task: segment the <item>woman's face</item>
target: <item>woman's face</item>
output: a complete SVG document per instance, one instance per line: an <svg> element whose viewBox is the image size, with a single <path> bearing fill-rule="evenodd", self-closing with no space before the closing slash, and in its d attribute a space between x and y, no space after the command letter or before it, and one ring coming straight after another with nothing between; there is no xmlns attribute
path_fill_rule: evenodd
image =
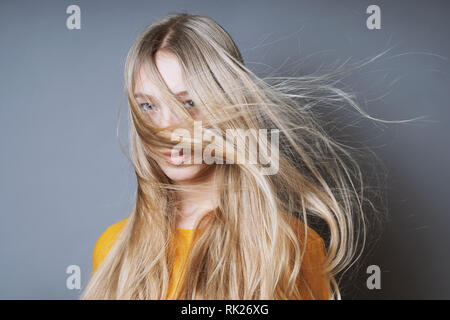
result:
<svg viewBox="0 0 450 320"><path fill-rule="evenodd" d="M162 128L171 125L176 125L180 120L174 112L171 107L162 102L160 98L161 96L158 89L147 76L142 68L140 74L136 82L136 86L134 94L138 103L141 107L141 109L151 120L154 125ZM155 59L156 65L166 84L179 101L192 111L195 106L188 95L186 87L182 77L182 69L175 54L166 50L160 50L155 55ZM182 164L181 162L185 160L188 155L184 155L171 157L171 149L158 149L164 156L164 160L155 159L165 174L173 181L178 182L191 179L196 178L200 170L207 164Z"/></svg>

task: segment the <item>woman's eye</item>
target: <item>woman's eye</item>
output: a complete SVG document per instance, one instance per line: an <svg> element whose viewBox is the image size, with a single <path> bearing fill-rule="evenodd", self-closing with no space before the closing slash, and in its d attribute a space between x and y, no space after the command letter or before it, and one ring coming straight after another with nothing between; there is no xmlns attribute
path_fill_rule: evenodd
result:
<svg viewBox="0 0 450 320"><path fill-rule="evenodd" d="M155 107L151 105L148 103L141 103L143 104L139 104L140 108L145 111L150 111L155 110Z"/></svg>
<svg viewBox="0 0 450 320"><path fill-rule="evenodd" d="M184 103L187 108L191 108L195 106L193 101L192 100L188 100L184 102Z"/></svg>

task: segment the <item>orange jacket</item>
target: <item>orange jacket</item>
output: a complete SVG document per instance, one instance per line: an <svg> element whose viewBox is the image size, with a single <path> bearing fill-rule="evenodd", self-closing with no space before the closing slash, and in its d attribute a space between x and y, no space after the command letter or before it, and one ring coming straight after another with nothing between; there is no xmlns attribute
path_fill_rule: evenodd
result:
<svg viewBox="0 0 450 320"><path fill-rule="evenodd" d="M325 248L323 240L313 229L308 228L308 240L302 264L302 279L307 282L307 285L303 283L300 286L302 295L308 299L328 299L329 286L329 282L321 267L325 258ZM165 299L176 299L175 285L181 276L181 267L187 255L190 244L192 240L193 230L177 228L175 238L176 248L174 266L171 274L168 293ZM101 234L96 243L93 252L92 260L93 266L93 273L98 268L117 239L127 220L126 218L110 226ZM300 222L300 219L295 218L296 222Z"/></svg>

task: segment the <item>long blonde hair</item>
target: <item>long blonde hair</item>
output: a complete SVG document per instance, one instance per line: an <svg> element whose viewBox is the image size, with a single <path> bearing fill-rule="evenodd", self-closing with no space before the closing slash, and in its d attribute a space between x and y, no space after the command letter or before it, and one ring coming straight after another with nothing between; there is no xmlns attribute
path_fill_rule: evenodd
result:
<svg viewBox="0 0 450 320"><path fill-rule="evenodd" d="M139 70L144 66L168 102L181 113L189 124L194 119L170 93L155 65L154 54L163 48L174 53L180 61L188 91L210 128L222 133L229 129L279 129L279 172L272 175L262 174L259 164L214 164L214 175L219 187L219 206L201 218L197 225L203 232L196 233L198 239L191 249L185 268L185 279L180 285L178 299L303 299L298 285L306 242L309 226L325 226L319 232L326 240L327 251L325 270L330 279L329 298L340 298L339 284L336 279L356 261L364 247L366 232L366 213L362 205L369 200L364 195L363 175L351 149L333 139L324 131L314 112L314 106L349 104L368 118L351 96L326 81L329 77L287 77L259 78L245 66L241 54L228 33L212 19L204 16L182 13L170 15L148 27L133 44L128 54L125 69L125 84L128 97L130 124L130 155L137 179L136 200L125 227L104 261L93 275L83 294L83 299L162 299L166 297L174 254L171 246L174 236L177 207L176 192L182 188L171 183L156 163L156 147L171 147L175 144L145 117L133 95ZM248 152L246 147L243 151L235 147L235 152ZM293 225L292 218L302 222ZM260 142L259 149L268 145Z"/></svg>

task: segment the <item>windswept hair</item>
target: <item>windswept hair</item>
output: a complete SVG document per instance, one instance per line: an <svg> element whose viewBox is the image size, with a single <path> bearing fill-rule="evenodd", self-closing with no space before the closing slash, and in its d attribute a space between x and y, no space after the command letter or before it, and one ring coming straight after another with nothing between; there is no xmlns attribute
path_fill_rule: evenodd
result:
<svg viewBox="0 0 450 320"><path fill-rule="evenodd" d="M147 118L134 97L134 91L140 70L144 70L161 91L166 102L183 117L187 128L193 123L194 116L170 93L155 64L155 53L159 50L169 50L179 59L188 91L208 128L223 136L228 129L279 129L279 171L272 175L262 174L261 164L243 163L216 163L207 167L214 168L214 178L219 188L219 206L201 218L195 227L197 242L191 247L185 268L185 278L179 285L178 299L305 299L299 287L303 256L311 226L325 239L326 251L325 271L330 280L328 299L340 298L339 278L360 256L365 245L368 214L364 203L371 203L365 194L364 176L357 160L357 151L333 139L323 128L316 112L320 107L349 106L367 118L373 119L360 108L354 98L329 81L334 76L339 76L342 71L322 76L280 77L260 78L246 67L240 52L228 33L210 17L180 13L170 15L149 26L132 45L127 57L125 69L125 83L129 107L130 153L137 180L136 200L125 227L104 261L93 275L83 294L83 299L162 299L166 297L174 255L171 244L174 238L177 204L176 192L184 187L172 183L155 161L158 154L155 150L161 147L171 148L176 144ZM241 149L229 141L222 141L238 154L248 152L248 148ZM260 141L258 147L265 150L269 142ZM371 206L370 215L376 214L376 208Z"/></svg>

